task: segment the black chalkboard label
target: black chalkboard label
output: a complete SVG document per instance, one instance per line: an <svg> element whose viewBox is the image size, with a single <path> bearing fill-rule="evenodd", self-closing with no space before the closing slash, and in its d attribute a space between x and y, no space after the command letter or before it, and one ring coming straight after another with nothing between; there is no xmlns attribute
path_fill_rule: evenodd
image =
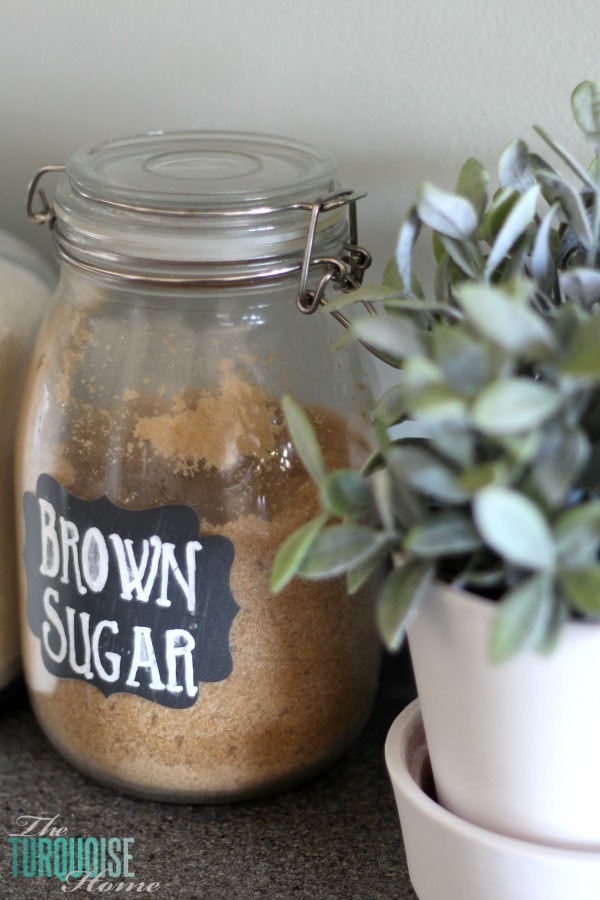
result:
<svg viewBox="0 0 600 900"><path fill-rule="evenodd" d="M86 680L108 696L119 692L132 693L168 707L185 708L195 704L201 692L201 683L225 680L234 668L229 645L230 628L239 609L228 585L235 548L225 536L201 534L199 516L191 506L175 504L140 510L122 509L105 496L89 501L74 496L49 474L39 476L35 495L28 492L23 496L26 541L24 555L27 578L27 606L29 627L40 640L44 666L55 676Z"/></svg>

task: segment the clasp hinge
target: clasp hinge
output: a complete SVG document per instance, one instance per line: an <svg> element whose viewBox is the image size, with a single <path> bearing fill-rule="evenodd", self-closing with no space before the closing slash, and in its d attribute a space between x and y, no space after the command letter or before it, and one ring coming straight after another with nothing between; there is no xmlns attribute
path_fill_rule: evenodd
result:
<svg viewBox="0 0 600 900"><path fill-rule="evenodd" d="M365 270L371 265L372 258L368 251L358 245L356 202L366 194L359 194L349 190L342 190L310 205L298 205L310 212L310 218L300 277L300 283L296 302L299 310L305 314L312 314L321 305L325 304L324 293L330 284L336 289L346 293L361 286ZM324 212L328 212L348 206L350 232L348 241L344 245L345 253L339 257L313 257L313 248L319 216ZM322 266L325 270L315 290L308 289L310 271L313 266Z"/></svg>
<svg viewBox="0 0 600 900"><path fill-rule="evenodd" d="M65 165L56 165L48 164L37 170L30 182L27 190L26 209L27 215L31 223L38 225L48 225L51 231L54 227L55 215L55 211L48 201L47 197L43 189L37 187L43 176L49 173L65 172ZM36 193L41 204L41 209L37 210L33 209Z"/></svg>

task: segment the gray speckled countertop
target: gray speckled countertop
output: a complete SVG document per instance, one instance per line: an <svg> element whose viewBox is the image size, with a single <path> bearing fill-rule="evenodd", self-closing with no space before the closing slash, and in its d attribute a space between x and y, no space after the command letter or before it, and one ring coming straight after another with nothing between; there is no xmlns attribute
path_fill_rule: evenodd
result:
<svg viewBox="0 0 600 900"><path fill-rule="evenodd" d="M396 809L383 758L384 739L394 718L415 695L409 660L405 654L384 661L381 687L373 714L361 737L336 765L310 783L270 799L229 806L178 806L130 799L98 785L76 772L63 760L40 733L22 689L0 708L0 802L3 848L0 857L1 900L66 897L57 878L13 876L11 869L11 847L7 840L19 815L61 817L56 823L68 828L68 836L130 836L136 885L160 884L151 895L160 898L205 898L209 900L247 900L251 898L305 898L309 900L417 900L409 881ZM121 893L77 890L70 896L150 896L146 891Z"/></svg>

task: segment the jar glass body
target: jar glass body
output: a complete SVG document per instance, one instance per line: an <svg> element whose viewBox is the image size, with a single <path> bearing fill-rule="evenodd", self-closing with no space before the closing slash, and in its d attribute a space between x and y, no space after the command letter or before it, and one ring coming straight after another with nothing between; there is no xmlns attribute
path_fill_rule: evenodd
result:
<svg viewBox="0 0 600 900"><path fill-rule="evenodd" d="M21 508L23 645L26 676L37 717L52 742L81 770L106 783L143 797L185 802L224 801L254 796L293 784L326 766L354 740L370 710L377 682L379 652L369 588L348 598L343 580L312 582L297 579L277 595L269 593L269 579L274 554L286 536L319 513L318 494L291 447L280 408L281 395L291 392L312 417L329 467L357 466L368 451L366 414L370 399L363 351L354 347L332 352L340 327L327 316L302 316L295 307L296 279L287 277L246 288L137 288L63 265L61 283L39 335L28 376L19 436L17 494Z"/></svg>

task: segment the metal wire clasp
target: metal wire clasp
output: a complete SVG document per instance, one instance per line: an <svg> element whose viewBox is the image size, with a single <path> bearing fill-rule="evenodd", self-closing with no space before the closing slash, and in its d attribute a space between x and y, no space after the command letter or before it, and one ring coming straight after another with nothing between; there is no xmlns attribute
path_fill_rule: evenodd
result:
<svg viewBox="0 0 600 900"><path fill-rule="evenodd" d="M38 189L38 185L43 176L48 173L58 172L62 172L66 169L65 165L54 165L50 164L44 166L37 170L29 184L27 191L26 210L28 218L33 224L40 225L46 224L52 231L55 219L55 214L54 210L47 200L47 197L43 189ZM36 189L41 205L41 210L37 211L33 209L36 193Z"/></svg>
<svg viewBox="0 0 600 900"><path fill-rule="evenodd" d="M324 293L330 282L335 289L347 292L358 288L362 282L365 270L369 267L372 261L371 255L357 244L357 225L356 202L366 195L356 193L350 190L342 190L312 204L298 204L295 208L305 209L310 212L309 226L301 270L299 290L296 301L299 310L305 314L312 314L321 305L325 304ZM312 258L314 241L319 217L321 213L335 210L348 205L350 230L349 240L343 245L347 253L339 257L322 257ZM316 290L309 290L308 283L311 266L320 265L324 267L324 271Z"/></svg>

